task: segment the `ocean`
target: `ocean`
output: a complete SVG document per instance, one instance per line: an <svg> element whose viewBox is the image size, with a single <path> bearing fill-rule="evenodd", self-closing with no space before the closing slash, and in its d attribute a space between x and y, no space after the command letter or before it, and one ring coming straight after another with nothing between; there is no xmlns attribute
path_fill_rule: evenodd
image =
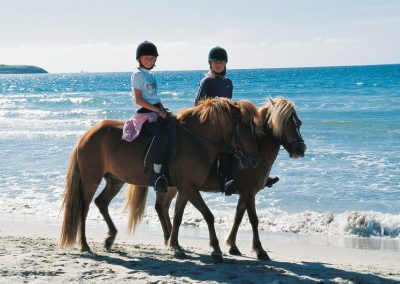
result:
<svg viewBox="0 0 400 284"><path fill-rule="evenodd" d="M234 83L234 100L249 99L258 106L262 106L267 98L282 96L295 103L298 115L303 122L301 132L308 148L305 158L292 160L282 148L272 169L271 176L280 176L280 181L271 188L262 190L256 198L260 229L267 232L290 233L302 235L349 236L400 240L400 65L377 65L369 66L228 70L228 75ZM114 73L39 74L35 75L0 75L0 213L9 213L20 216L35 216L61 219L60 208L62 202L68 157L74 146L86 130L103 119L128 120L134 111L130 87L130 73ZM203 78L207 70L191 71L156 71L159 92L165 106L174 112L193 105L199 81ZM232 223L238 197L202 193L203 197L215 216L216 228L229 228ZM127 213L122 210L125 186L110 205L110 213L114 220L127 222ZM207 228L203 218L193 206L187 205L182 225ZM157 225L158 221L154 206L155 193L150 187L144 223ZM100 214L92 202L88 219L103 222ZM246 215L240 229L249 231L250 225Z"/></svg>

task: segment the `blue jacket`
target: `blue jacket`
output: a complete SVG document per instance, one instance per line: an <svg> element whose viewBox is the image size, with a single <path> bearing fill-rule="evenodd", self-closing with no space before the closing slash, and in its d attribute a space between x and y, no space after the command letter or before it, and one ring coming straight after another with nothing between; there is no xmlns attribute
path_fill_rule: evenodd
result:
<svg viewBox="0 0 400 284"><path fill-rule="evenodd" d="M233 90L233 86L232 82L229 78L225 78L223 79L219 77L205 77L200 81L197 96L195 100L195 102L208 98L221 97L223 97L231 99L232 97Z"/></svg>

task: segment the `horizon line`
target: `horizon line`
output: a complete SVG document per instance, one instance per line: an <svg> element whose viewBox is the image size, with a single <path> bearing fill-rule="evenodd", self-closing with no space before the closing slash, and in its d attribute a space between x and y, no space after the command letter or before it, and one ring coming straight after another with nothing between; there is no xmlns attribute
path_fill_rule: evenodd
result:
<svg viewBox="0 0 400 284"><path fill-rule="evenodd" d="M358 67L379 66L396 65L400 65L400 61L399 63L393 63L373 64L369 64L347 65L342 65L320 66L304 66L282 67L266 67L244 68L227 68L227 74L229 71L242 70L254 70L277 69L293 69L322 68L326 68L349 67ZM48 73L51 74L69 74L90 73L130 73L133 71L88 71L82 70L77 72L60 72ZM180 70L176 69L171 70L169 69L163 69L159 70L155 70L152 72L184 72L191 71L189 72L202 71L207 71L210 69L184 69Z"/></svg>
<svg viewBox="0 0 400 284"><path fill-rule="evenodd" d="M304 69L319 68L324 69L322 68L356 67L381 66L396 65L400 65L400 63L384 63L382 64L369 64L347 65L342 65L320 66L303 66L281 67L266 67L244 68L228 68L227 71L229 74L229 71L248 70L256 70L279 69ZM87 74L106 73L130 73L133 71L87 71L83 70L74 72L50 72L45 69L49 73L42 73L44 74L78 74L83 73ZM178 70L163 69L159 70L155 70L152 72L197 72L195 71L202 72L210 70L208 69L186 69ZM28 66L28 65L18 64L19 65L11 64L5 64L1 63L0 65L19 66ZM22 74L0 74L1 75L24 75ZM36 67L43 68L36 65L29 65L30 66ZM33 74L31 73L25 73L28 74ZM40 75L41 73L36 73Z"/></svg>

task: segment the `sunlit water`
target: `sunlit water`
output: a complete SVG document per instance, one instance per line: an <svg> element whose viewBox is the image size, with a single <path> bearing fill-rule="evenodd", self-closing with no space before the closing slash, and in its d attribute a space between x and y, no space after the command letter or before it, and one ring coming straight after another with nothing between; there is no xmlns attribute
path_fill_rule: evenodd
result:
<svg viewBox="0 0 400 284"><path fill-rule="evenodd" d="M272 170L272 175L278 175L281 180L272 188L261 191L256 198L261 230L307 234L371 236L400 239L400 65L383 65L379 66L241 70L229 70L228 75L234 82L234 99L247 98L260 107L268 97L283 96L296 104L298 114L303 123L301 131L308 148L305 158L294 160L289 158L285 150L281 150ZM86 130L103 119L126 120L133 114L133 105L130 90L130 73L99 73L85 74L0 75L0 213L27 214L41 216L58 216L63 194L68 157L74 145ZM199 80L204 76L205 71L166 72L156 72L161 99L169 109L176 112L183 108L192 106ZM226 197L221 194L202 194L216 218L217 227L228 228L232 223L238 196ZM189 204L184 214L184 225L206 227L203 217ZM112 202L110 211L113 218L121 221L127 218L122 209L124 196L123 191ZM154 194L151 188L148 200L148 207L144 222L157 224L158 220L154 208ZM89 219L102 219L96 207L92 206L89 213ZM246 217L242 225L245 229L250 227Z"/></svg>

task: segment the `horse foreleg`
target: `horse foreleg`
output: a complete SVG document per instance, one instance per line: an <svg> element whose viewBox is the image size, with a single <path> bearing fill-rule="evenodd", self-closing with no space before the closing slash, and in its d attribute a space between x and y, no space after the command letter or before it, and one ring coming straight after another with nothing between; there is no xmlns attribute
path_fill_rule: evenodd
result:
<svg viewBox="0 0 400 284"><path fill-rule="evenodd" d="M186 255L184 251L180 246L178 240L179 228L181 224L184 211L186 205L188 201L187 197L181 194L178 194L176 201L175 210L172 227L170 240L169 243L170 247L174 250L174 256L177 258L184 258Z"/></svg>
<svg viewBox="0 0 400 284"><path fill-rule="evenodd" d="M213 249L211 255L215 263L216 262L222 262L223 258L222 256L222 252L220 248L218 239L215 231L214 222L214 217L212 213L206 204L201 196L199 191L195 190L194 189L190 196L189 201L200 211L204 218L207 223L209 231L210 245Z"/></svg>
<svg viewBox="0 0 400 284"><path fill-rule="evenodd" d="M246 204L249 220L251 224L253 232L253 249L256 253L259 260L270 260L270 258L267 253L263 248L259 237L258 226L259 223L257 213L256 215L255 200L255 195L254 195L250 198L246 200Z"/></svg>
<svg viewBox="0 0 400 284"><path fill-rule="evenodd" d="M117 232L117 230L109 214L108 207L112 199L117 195L124 184L124 182L110 175L105 175L106 182L106 186L100 194L95 200L95 203L107 224L109 230L108 235L105 241L104 246L107 251L109 251L115 239Z"/></svg>
<svg viewBox="0 0 400 284"><path fill-rule="evenodd" d="M226 243L229 247L230 245L229 253L232 255L241 255L241 253L238 248L236 244L236 239L238 230L243 217L246 210L246 204L243 197L242 194L239 198L237 206L233 225L227 240L226 239Z"/></svg>

